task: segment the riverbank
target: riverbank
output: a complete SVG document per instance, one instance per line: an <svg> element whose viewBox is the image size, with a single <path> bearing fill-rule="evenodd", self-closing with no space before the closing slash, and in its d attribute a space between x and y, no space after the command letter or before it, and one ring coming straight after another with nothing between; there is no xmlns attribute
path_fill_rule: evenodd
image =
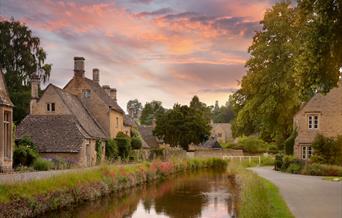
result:
<svg viewBox="0 0 342 218"><path fill-rule="evenodd" d="M50 211L64 207L78 204L84 201L89 201L114 192L132 187L144 183L164 178L172 174L204 168L221 168L227 166L227 162L220 159L210 158L212 159L193 159L163 162L159 161L148 162L134 165L122 166L105 165L97 169L72 173L67 173L46 179L8 185L0 185L0 217L32 217Z"/></svg>
<svg viewBox="0 0 342 218"><path fill-rule="evenodd" d="M288 207L280 193L278 188L273 184L267 180L260 177L253 172L245 168L240 164L230 163L228 167L228 172L231 176L235 182L238 189L239 200L238 209L238 214L240 218L270 218L274 217L289 218L294 218Z"/></svg>

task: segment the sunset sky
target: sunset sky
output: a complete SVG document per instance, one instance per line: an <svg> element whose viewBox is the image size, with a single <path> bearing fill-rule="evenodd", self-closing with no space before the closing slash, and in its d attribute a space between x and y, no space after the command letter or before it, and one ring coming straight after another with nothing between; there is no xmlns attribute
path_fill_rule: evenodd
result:
<svg viewBox="0 0 342 218"><path fill-rule="evenodd" d="M0 17L7 19L12 17L25 23L33 30L34 35L40 37L42 46L47 52L47 63L53 64L50 82L63 88L73 74L73 56L83 56L86 60L86 76L92 79L92 68L100 68L100 84L109 85L118 89L118 98L120 104L124 109L128 100L136 98L143 102L154 100L161 100L164 106L171 107L176 102L184 104L188 103L193 95L198 95L201 100L211 105L218 99L222 105L228 100L228 95L238 87L238 82L245 73L244 64L248 57L247 49L251 42L255 31L260 29L260 22L266 9L272 6L275 0L127 0L105 1L88 0L78 1L36 0L0 0Z"/></svg>

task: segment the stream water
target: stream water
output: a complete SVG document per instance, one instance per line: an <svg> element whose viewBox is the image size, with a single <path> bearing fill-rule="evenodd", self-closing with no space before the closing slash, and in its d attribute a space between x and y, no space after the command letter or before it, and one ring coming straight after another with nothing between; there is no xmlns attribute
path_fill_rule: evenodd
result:
<svg viewBox="0 0 342 218"><path fill-rule="evenodd" d="M88 202L73 208L69 208L43 215L40 217L58 218L56 217L99 218L187 218L225 218L236 217L235 203L233 187L224 171L218 171L207 170L175 176L161 182L146 185L122 192L120 194L116 193L100 199L96 201Z"/></svg>

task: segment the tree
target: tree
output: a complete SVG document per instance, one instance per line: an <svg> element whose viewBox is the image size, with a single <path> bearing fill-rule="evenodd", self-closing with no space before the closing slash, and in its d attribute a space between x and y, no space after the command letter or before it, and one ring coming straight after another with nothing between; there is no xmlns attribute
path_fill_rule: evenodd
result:
<svg viewBox="0 0 342 218"><path fill-rule="evenodd" d="M176 104L172 109L167 111L163 114L159 115L156 122L156 127L153 134L164 141L174 147L180 146L187 151L189 144L193 143L198 144L208 139L210 132L211 126L210 128L209 118L207 112L211 110L203 104L196 96L192 101L189 106Z"/></svg>
<svg viewBox="0 0 342 218"><path fill-rule="evenodd" d="M243 77L241 84L241 89L233 95L230 102L237 115L233 123L233 130L235 135L248 135L254 132L260 133L260 135L264 140L269 141L275 140L280 143L290 135L292 131L292 118L301 103L298 97L298 92L293 74L294 59L295 55L294 40L297 29L295 26L295 16L294 9L290 7L290 1L284 1L274 5L272 8L267 10L261 23L263 27L261 31L257 32L249 49L250 57L246 64L247 70L247 75Z"/></svg>
<svg viewBox="0 0 342 218"><path fill-rule="evenodd" d="M127 110L130 116L131 117L135 119L138 119L143 108L142 109L142 104L136 99L132 100L130 100L127 104Z"/></svg>
<svg viewBox="0 0 342 218"><path fill-rule="evenodd" d="M228 101L226 104L226 105L219 107L218 102L217 100L215 104L215 105L212 111L212 119L214 123L228 123L234 118L234 114L231 106Z"/></svg>
<svg viewBox="0 0 342 218"><path fill-rule="evenodd" d="M151 125L153 120L154 119L159 115L163 113L164 113L165 109L162 107L162 103L159 101L153 101L149 103L146 103L142 111L140 119L141 124L146 125Z"/></svg>
<svg viewBox="0 0 342 218"><path fill-rule="evenodd" d="M296 37L298 41L296 44L298 49L299 54L295 61L295 65L294 70L301 96L305 101L318 92L327 93L331 88L335 87L339 78L340 72L342 65L342 0L298 0L297 13L297 25L301 27Z"/></svg>
<svg viewBox="0 0 342 218"><path fill-rule="evenodd" d="M51 69L51 64L45 64L46 53L40 45L40 38L32 36L32 33L26 25L16 21L12 18L10 21L4 20L0 20L0 68L2 68L5 74L5 79L8 86L9 95L16 107L14 109L14 121L17 123L26 116L29 108L30 94L30 86L29 82L32 74L37 74L40 76L42 83L48 81Z"/></svg>

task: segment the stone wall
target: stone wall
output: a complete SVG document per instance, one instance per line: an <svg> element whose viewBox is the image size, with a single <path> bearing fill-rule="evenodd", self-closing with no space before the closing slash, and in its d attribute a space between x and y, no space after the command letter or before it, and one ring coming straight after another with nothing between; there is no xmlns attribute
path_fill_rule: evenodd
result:
<svg viewBox="0 0 342 218"><path fill-rule="evenodd" d="M186 151L182 149L176 148L157 148L153 149L147 149L133 150L132 155L137 161L151 161L155 159L159 159L164 161L167 160L174 158L182 159L187 157Z"/></svg>
<svg viewBox="0 0 342 218"><path fill-rule="evenodd" d="M10 129L13 129L13 112L11 107L5 106L0 106L0 172L7 172L12 170L13 153L14 143L13 136L13 132L12 130L10 138L12 139L11 145L12 144L10 152L11 156L10 158L6 157L5 156L4 137L5 139L4 132L4 123L3 125L4 119L4 112L7 111L11 112L10 120L11 126L10 124Z"/></svg>
<svg viewBox="0 0 342 218"><path fill-rule="evenodd" d="M224 156L242 156L244 155L242 150L224 149L219 149L215 150L211 149L209 150L210 149L206 150L202 150L194 151L193 153L193 157L201 157L199 158L206 157L204 158L212 157L221 158Z"/></svg>

